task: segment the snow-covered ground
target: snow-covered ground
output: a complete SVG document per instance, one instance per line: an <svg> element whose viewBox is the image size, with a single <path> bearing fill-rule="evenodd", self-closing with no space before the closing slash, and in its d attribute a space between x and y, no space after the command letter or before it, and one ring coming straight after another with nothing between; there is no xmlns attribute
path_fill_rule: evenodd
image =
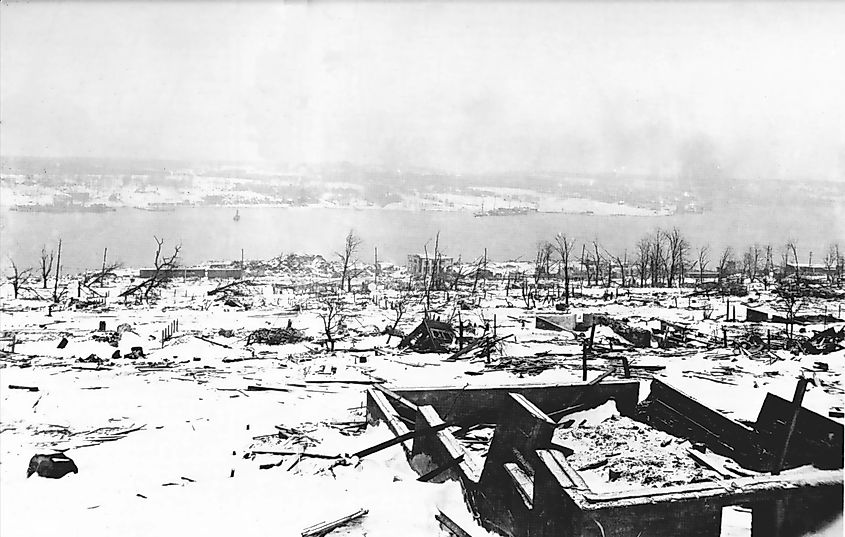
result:
<svg viewBox="0 0 845 537"><path fill-rule="evenodd" d="M290 449L292 438L306 443L308 452L337 455L350 453L392 437L386 427L348 427L365 420L365 381L384 381L390 386L485 385L581 381L581 341L572 333L535 329L536 310L525 310L520 297L492 287L484 291L480 308L461 312L463 321L480 326L495 319L498 336L510 335L500 354L543 364L540 374L526 374L480 357L444 362L446 356L400 351L379 332L393 321L394 311L383 306L398 297L397 291L380 291L377 298L364 295L347 302L347 331L334 353L321 350L316 341L279 345L245 345L246 336L256 329L292 326L315 340L322 337L318 310L294 311L297 304L308 304L289 292L273 295L269 284L255 287L254 306L248 310L226 306L207 293L215 282L175 282L155 305L125 305L114 297L128 282L116 282L105 309L91 311L63 309L48 316L47 301L21 300L2 298L1 329L19 334L14 354L3 354L0 371L0 536L105 534L140 535L184 534L297 535L304 527L367 508L367 516L335 533L339 535L438 535L437 508L477 534L485 535L467 512L458 483L418 483L399 446L360 460L302 458L249 454L255 449ZM699 347L669 351L642 349L631 353L634 365L663 367L654 373L684 392L740 420L755 420L767 391L791 399L799 375L813 377L803 405L824 415L843 404L841 376L845 367L845 350L818 357L776 351L777 360L761 360L732 349ZM637 301L628 296L603 298L604 289L573 300L574 313L604 312L639 327L664 321L683 322L703 334L715 334L722 325L738 329L742 323L726 323L723 299L677 299L678 290L637 290ZM57 480L25 476L30 456L65 449L80 471ZM128 324L116 348L98 339L101 320L109 331ZM408 332L422 318L421 304L412 304L398 327ZM619 362L591 358L588 378L594 378ZM603 346L619 337L607 327L597 329L596 343ZM109 358L116 349L123 356L139 345L145 352L143 359ZM180 322L175 336L162 344L161 333L174 319ZM650 371L640 369L642 399L647 396ZM725 524L747 529L744 513L739 513ZM78 361L94 355L106 364ZM37 387L38 391L11 389L9 385ZM250 385L284 390L250 391ZM443 315L447 318L457 310L444 306ZM220 329L234 331L231 337L219 333Z"/></svg>

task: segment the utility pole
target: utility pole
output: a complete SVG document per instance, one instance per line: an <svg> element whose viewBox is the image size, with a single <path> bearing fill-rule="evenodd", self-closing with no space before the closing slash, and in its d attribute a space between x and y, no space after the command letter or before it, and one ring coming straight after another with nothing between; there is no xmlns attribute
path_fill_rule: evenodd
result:
<svg viewBox="0 0 845 537"><path fill-rule="evenodd" d="M244 250L242 247L241 251L240 274L240 279L243 279L244 273Z"/></svg>
<svg viewBox="0 0 845 537"><path fill-rule="evenodd" d="M376 291L378 288L379 266L378 261L378 251L377 246L374 246L374 254L375 276L375 281Z"/></svg>

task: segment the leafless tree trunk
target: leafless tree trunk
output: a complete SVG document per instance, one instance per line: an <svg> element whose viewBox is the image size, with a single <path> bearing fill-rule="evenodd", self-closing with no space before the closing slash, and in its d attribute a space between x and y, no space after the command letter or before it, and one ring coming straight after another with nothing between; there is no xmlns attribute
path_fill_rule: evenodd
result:
<svg viewBox="0 0 845 537"><path fill-rule="evenodd" d="M40 267L42 283L42 289L47 289L47 285L48 279L52 271L54 260L54 253L52 250L48 253L46 250L46 246L42 246L40 257Z"/></svg>
<svg viewBox="0 0 845 537"><path fill-rule="evenodd" d="M730 246L725 248L721 255L719 259L718 266L718 285L721 287L723 280L726 276L727 267L733 259L733 251Z"/></svg>
<svg viewBox="0 0 845 537"><path fill-rule="evenodd" d="M55 270L55 274L53 296L53 301L57 303L59 299L58 290L58 284L60 275L61 265L62 239L59 239L58 244L58 249L56 265Z"/></svg>
<svg viewBox="0 0 845 537"><path fill-rule="evenodd" d="M679 276L683 271L684 264L686 263L686 255L690 246L677 227L671 230L663 233L667 242L668 256L667 285L671 288L675 282L675 278Z"/></svg>
<svg viewBox="0 0 845 537"><path fill-rule="evenodd" d="M795 321L799 313L807 304L807 297L805 291L800 283L780 285L776 292L780 302L786 311L787 317L787 335L790 342L794 336L794 327Z"/></svg>
<svg viewBox="0 0 845 537"><path fill-rule="evenodd" d="M665 266L665 258L663 250L662 234L658 231L653 234L650 240L651 241L650 254L650 259L651 287L658 287L661 281L662 271Z"/></svg>
<svg viewBox="0 0 845 537"><path fill-rule="evenodd" d="M703 281L703 273L706 267L709 262L709 253L710 249L709 245L705 245L700 247L698 251L698 257L697 261L699 272L699 285L701 285Z"/></svg>
<svg viewBox="0 0 845 537"><path fill-rule="evenodd" d="M600 284L601 276L601 263L602 259L599 253L599 248L598 241L594 239L593 243L595 254L595 271L596 269L595 277L595 281L597 286L601 285Z"/></svg>
<svg viewBox="0 0 845 537"><path fill-rule="evenodd" d="M754 281L757 277L759 269L761 250L759 244L755 244L749 247L743 256L743 270L748 276L751 281Z"/></svg>
<svg viewBox="0 0 845 537"><path fill-rule="evenodd" d="M337 332L343 319L340 302L332 297L327 297L323 302L326 309L318 314L322 321L325 334L330 351L334 351L337 338Z"/></svg>
<svg viewBox="0 0 845 537"><path fill-rule="evenodd" d="M548 241L541 241L538 246L535 262L535 267L534 276L535 286L538 286L540 281L541 277L549 275L549 266L551 255L553 251L553 247Z"/></svg>
<svg viewBox="0 0 845 537"><path fill-rule="evenodd" d="M25 286L26 281L33 270L31 268L19 269L16 263L10 257L9 259L12 269L12 274L6 276L8 281L10 281L13 288L13 295L16 300L19 296L20 291L30 288Z"/></svg>
<svg viewBox="0 0 845 537"><path fill-rule="evenodd" d="M558 233L555 238L555 248L560 258L559 272L561 268L564 276L564 282L565 288L564 290L565 304L568 309L570 301L570 256L574 246L574 241L563 234Z"/></svg>
<svg viewBox="0 0 845 537"><path fill-rule="evenodd" d="M350 229L345 239L344 245L344 249L342 253L335 253L340 258L342 266L342 273L340 283L340 289L343 290L344 285L344 281L348 279L348 291L351 291L351 278L349 274L350 267L357 261L353 259L361 243L361 239L355 235L354 230Z"/></svg>
<svg viewBox="0 0 845 537"><path fill-rule="evenodd" d="M649 261L651 257L650 251L651 247L651 244L648 237L644 237L637 243L638 255L636 262L640 279L640 287L645 287L646 280L648 271Z"/></svg>
<svg viewBox="0 0 845 537"><path fill-rule="evenodd" d="M392 328L388 334L388 338L386 343L390 343L391 336L395 332L405 313L409 300L409 296L404 294L398 297L397 300L392 303L392 308L394 315L394 320Z"/></svg>

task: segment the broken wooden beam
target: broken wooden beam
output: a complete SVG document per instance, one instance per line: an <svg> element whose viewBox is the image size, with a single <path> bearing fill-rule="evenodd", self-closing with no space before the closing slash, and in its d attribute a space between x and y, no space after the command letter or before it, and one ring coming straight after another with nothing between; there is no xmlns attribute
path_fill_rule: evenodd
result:
<svg viewBox="0 0 845 537"><path fill-rule="evenodd" d="M353 454L352 457L362 458L403 442L409 440L438 432L453 425L451 423L445 422L440 424L430 427L413 431L403 434L360 451Z"/></svg>
<svg viewBox="0 0 845 537"><path fill-rule="evenodd" d="M322 522L305 528L301 533L301 537L316 537L324 535L329 532L352 521L362 517L368 513L368 510L364 509L359 509L359 510L351 514L332 521Z"/></svg>
<svg viewBox="0 0 845 537"><path fill-rule="evenodd" d="M785 436L782 447L777 457L774 461L772 469L772 475L778 475L783 467L791 440L796 427L797 420L801 410L808 379L801 377L797 383L792 403L793 407L793 411Z"/></svg>
<svg viewBox="0 0 845 537"><path fill-rule="evenodd" d="M288 456L295 455L295 456L334 460L343 458L343 455L336 455L317 453L289 450L254 450L249 453L256 455L271 455Z"/></svg>
<svg viewBox="0 0 845 537"><path fill-rule="evenodd" d="M12 384L8 385L9 390L10 389L17 389L24 390L32 392L38 392L40 388L36 387L30 386L15 385Z"/></svg>
<svg viewBox="0 0 845 537"><path fill-rule="evenodd" d="M442 510L438 509L438 513L435 514L435 518L445 530L455 537L472 537L472 535L466 531L445 514Z"/></svg>
<svg viewBox="0 0 845 537"><path fill-rule="evenodd" d="M250 385L247 387L247 391L273 391L288 392L291 390L287 388L270 387L266 386Z"/></svg>
<svg viewBox="0 0 845 537"><path fill-rule="evenodd" d="M415 412L417 411L417 405L411 402L404 397L400 395L380 384L374 384L374 388L380 391L390 398L406 407L407 408Z"/></svg>
<svg viewBox="0 0 845 537"><path fill-rule="evenodd" d="M222 347L228 349L233 349L230 346L216 342L210 339L200 336L195 335L194 337L201 340L214 345Z"/></svg>
<svg viewBox="0 0 845 537"><path fill-rule="evenodd" d="M464 459L464 455L462 454L457 457L453 458L447 462L441 465L427 473L420 476L416 481L422 482L426 482L430 481L440 475L444 472L456 466L461 463Z"/></svg>

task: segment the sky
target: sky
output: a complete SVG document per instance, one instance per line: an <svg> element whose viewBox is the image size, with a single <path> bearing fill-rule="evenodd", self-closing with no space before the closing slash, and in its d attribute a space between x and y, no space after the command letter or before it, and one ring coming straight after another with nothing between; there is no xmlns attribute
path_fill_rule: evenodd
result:
<svg viewBox="0 0 845 537"><path fill-rule="evenodd" d="M293 3L207 2L65 2L1 3L0 8L0 155L136 158L300 164L344 161L398 169L421 167L460 173L519 171L590 171L673 175L706 160L728 177L845 180L845 3L502 2L324 2Z"/></svg>

